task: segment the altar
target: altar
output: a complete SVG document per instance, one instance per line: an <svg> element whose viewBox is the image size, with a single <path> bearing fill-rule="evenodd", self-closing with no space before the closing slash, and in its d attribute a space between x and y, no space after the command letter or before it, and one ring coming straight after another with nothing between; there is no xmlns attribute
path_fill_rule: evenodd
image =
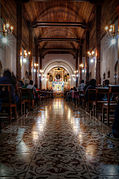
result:
<svg viewBox="0 0 119 179"><path fill-rule="evenodd" d="M64 81L53 81L52 84L53 92L56 93L63 93L64 91Z"/></svg>

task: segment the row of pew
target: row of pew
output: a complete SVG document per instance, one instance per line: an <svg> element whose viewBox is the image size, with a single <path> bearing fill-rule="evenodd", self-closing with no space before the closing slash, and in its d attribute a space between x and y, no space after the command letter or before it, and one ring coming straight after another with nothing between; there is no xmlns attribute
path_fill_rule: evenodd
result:
<svg viewBox="0 0 119 179"><path fill-rule="evenodd" d="M113 123L115 113L115 109L117 105L119 98L119 86L117 85L111 85L108 87L98 87L95 89L89 89L88 92L88 100L86 105L88 110L90 113L92 115L98 118L99 116L101 120L101 121L106 124L109 125ZM94 97L95 95L94 99L91 99L93 95Z"/></svg>
<svg viewBox="0 0 119 179"><path fill-rule="evenodd" d="M8 119L8 122L11 122L13 118L14 119L16 120L19 116L24 115L25 115L36 106L37 106L44 102L43 101L53 97L53 93L48 91L44 91L37 89L35 93L34 93L33 89L22 88L18 88L18 97L17 95L18 100L19 101L15 102L16 100L16 96L13 96L13 87L12 85L4 84L0 84L0 130L2 127L2 123L4 123L5 119ZM14 97L14 101L13 99Z"/></svg>
<svg viewBox="0 0 119 179"><path fill-rule="evenodd" d="M86 100L85 96L85 92L82 96L82 91L80 96L80 92L78 92L79 95L77 99L75 100L77 101L75 105L81 105L82 108L86 109L87 112L89 112L90 116L93 116L100 119L102 122L108 125L112 124L114 119L115 111L115 109L117 105L119 98L119 85L111 85L108 87L96 87L96 89L88 89L88 97Z"/></svg>

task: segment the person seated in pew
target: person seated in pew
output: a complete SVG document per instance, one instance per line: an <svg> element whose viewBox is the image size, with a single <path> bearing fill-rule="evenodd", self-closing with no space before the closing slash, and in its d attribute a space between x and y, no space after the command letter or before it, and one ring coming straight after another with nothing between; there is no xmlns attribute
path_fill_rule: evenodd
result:
<svg viewBox="0 0 119 179"><path fill-rule="evenodd" d="M32 96L33 94L32 99L32 106L34 106L34 100L35 102L38 106L38 94L36 88L37 90L37 85L33 85L33 81L31 79L30 82L27 86L27 89L32 89L33 91L33 92Z"/></svg>
<svg viewBox="0 0 119 179"><path fill-rule="evenodd" d="M110 83L108 79L107 78L104 82L103 80L103 87L109 87L109 83Z"/></svg>
<svg viewBox="0 0 119 179"><path fill-rule="evenodd" d="M88 89L96 89L96 80L95 79L91 79L88 86L87 87L85 91L85 100L88 101ZM95 99L95 95L93 96L92 94L92 100Z"/></svg>
<svg viewBox="0 0 119 179"><path fill-rule="evenodd" d="M11 70L5 70L3 74L3 77L0 78L0 84L8 84L13 85L11 87L12 101L14 103L18 104L19 98L17 94L16 93L16 87L15 80L13 80L12 75L10 71ZM8 99L7 96L8 98L7 92L5 91L1 91L0 100L0 111L1 109L2 101L4 101Z"/></svg>

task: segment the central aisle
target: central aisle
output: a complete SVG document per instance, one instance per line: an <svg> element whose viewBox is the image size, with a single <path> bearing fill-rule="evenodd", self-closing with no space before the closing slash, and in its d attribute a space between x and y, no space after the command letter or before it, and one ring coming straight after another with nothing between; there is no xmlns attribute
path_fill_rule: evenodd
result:
<svg viewBox="0 0 119 179"><path fill-rule="evenodd" d="M105 134L109 131L107 127L102 125L99 121L96 121L92 119L80 109L76 109L72 105L65 102L64 99L56 98L56 99L47 101L40 107L33 112L27 117L23 119L23 118L4 129L0 137L2 145L0 147L0 178L5 177L9 177L10 179L17 178L24 179L22 178L32 179L61 179L104 178L119 178L119 153L118 149L119 147L119 143L113 142L105 138Z"/></svg>

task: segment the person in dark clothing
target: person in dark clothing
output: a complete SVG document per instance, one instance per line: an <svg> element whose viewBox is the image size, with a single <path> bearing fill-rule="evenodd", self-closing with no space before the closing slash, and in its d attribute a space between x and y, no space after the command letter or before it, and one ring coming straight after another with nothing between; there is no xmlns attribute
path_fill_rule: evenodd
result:
<svg viewBox="0 0 119 179"><path fill-rule="evenodd" d="M0 78L0 84L12 84L11 76L11 72L9 70L5 70L3 74L3 77Z"/></svg>
<svg viewBox="0 0 119 179"><path fill-rule="evenodd" d="M96 81L97 80L94 79L90 80L89 84L86 89L85 92L85 100L88 101L88 89L95 89L96 87ZM94 96L92 96L92 99L96 97Z"/></svg>
<svg viewBox="0 0 119 179"><path fill-rule="evenodd" d="M15 92L15 85L14 87L15 83L13 83L13 79L10 71L9 70L5 70L3 74L3 77L0 78L0 84L11 84L11 89L12 101L13 103L17 103L18 101L18 97ZM0 110L1 112L1 107L2 101L4 101L8 99L8 95L7 94L8 92L1 89L0 90Z"/></svg>

